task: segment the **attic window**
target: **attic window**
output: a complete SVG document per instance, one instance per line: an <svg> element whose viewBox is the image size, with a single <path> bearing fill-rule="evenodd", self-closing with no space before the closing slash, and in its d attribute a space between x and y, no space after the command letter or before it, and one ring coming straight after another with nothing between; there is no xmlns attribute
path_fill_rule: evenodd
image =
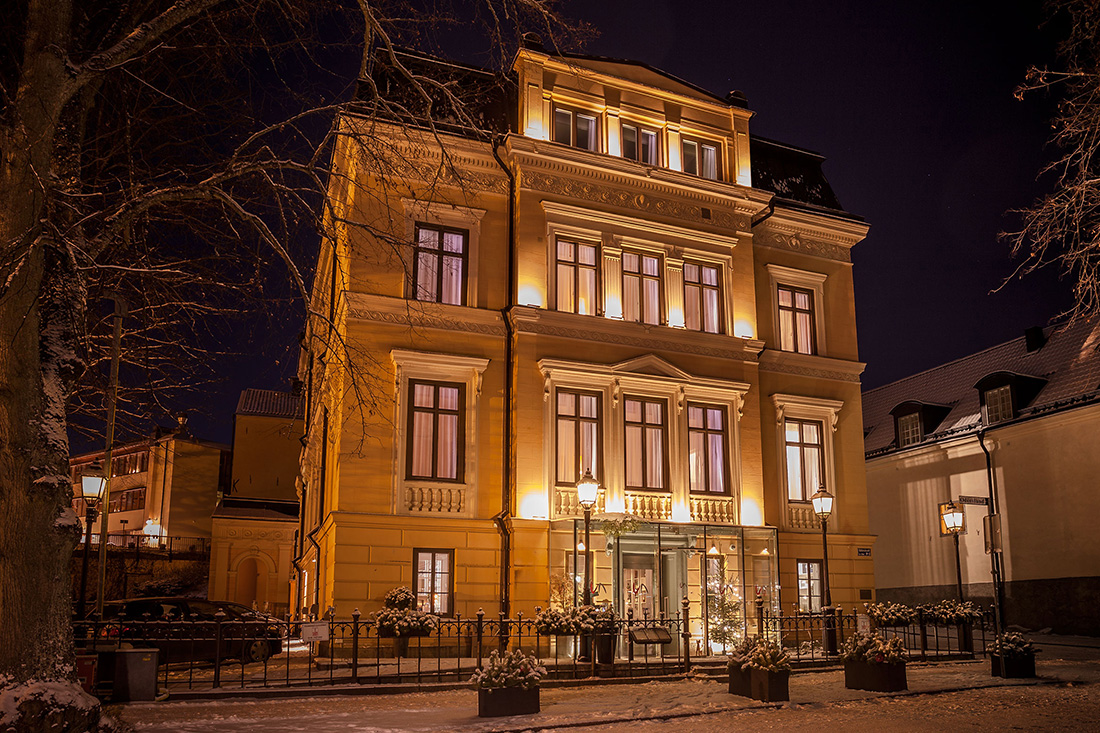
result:
<svg viewBox="0 0 1100 733"><path fill-rule="evenodd" d="M554 111L553 140L555 142L591 151L597 151L597 135L598 129L596 116L588 113L557 107Z"/></svg>
<svg viewBox="0 0 1100 733"><path fill-rule="evenodd" d="M899 447L905 447L919 443L922 439L921 421L919 412L914 412L897 418L897 439Z"/></svg>
<svg viewBox="0 0 1100 733"><path fill-rule="evenodd" d="M1010 385L1005 385L985 391L984 399L987 423L992 424L1012 419L1014 415L1011 387Z"/></svg>

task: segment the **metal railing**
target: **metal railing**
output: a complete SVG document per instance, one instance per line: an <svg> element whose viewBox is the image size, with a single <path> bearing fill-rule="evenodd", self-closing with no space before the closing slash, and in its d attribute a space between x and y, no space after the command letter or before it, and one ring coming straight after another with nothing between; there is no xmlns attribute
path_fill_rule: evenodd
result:
<svg viewBox="0 0 1100 733"><path fill-rule="evenodd" d="M172 555L194 554L199 555L209 555L211 546L211 538L196 537L147 535L140 533L118 533L106 534L108 547L142 552L147 551ZM91 533L90 538L90 545L97 548L100 544L102 535L98 533ZM85 537L82 533L77 547L82 547L85 542Z"/></svg>
<svg viewBox="0 0 1100 733"><path fill-rule="evenodd" d="M540 634L533 615L517 614L515 618L491 617L480 611L473 617L441 618L428 636L394 637L380 634L376 623L356 613L349 619L329 619L322 622L232 619L220 613L216 619L164 620L119 618L106 621L93 620L73 623L78 653L109 652L122 647L159 649L158 686L169 691L225 688L253 688L361 684L426 684L467 681L474 671L480 668L493 650L519 649L538 655L550 679L584 678L592 676L647 677L686 672L690 667L691 632L686 616L653 619L626 617L591 633L563 636ZM664 629L670 641L664 644L634 643L640 629ZM317 641L302 641L304 628L307 638L327 637Z"/></svg>

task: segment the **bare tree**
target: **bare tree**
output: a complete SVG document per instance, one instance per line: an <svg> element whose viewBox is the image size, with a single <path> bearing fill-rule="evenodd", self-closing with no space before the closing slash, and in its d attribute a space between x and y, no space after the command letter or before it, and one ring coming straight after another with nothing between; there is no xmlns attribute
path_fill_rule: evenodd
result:
<svg viewBox="0 0 1100 733"><path fill-rule="evenodd" d="M1069 32L1058 48L1059 69L1032 67L1015 93L1018 98L1040 91L1052 92L1061 96L1053 123L1052 145L1058 150L1058 156L1041 174L1053 177L1053 191L1018 213L1024 218L1020 230L1002 235L1012 246L1013 255L1023 258L1014 275L1024 275L1045 267L1054 266L1073 283L1074 302L1066 315L1072 318L1089 318L1100 314L1100 8L1094 0L1052 0L1047 6L1053 22L1068 24Z"/></svg>
<svg viewBox="0 0 1100 733"><path fill-rule="evenodd" d="M80 527L71 507L67 430L72 409L96 403L82 387L95 377L106 350L95 296L112 289L129 295L136 313L127 362L157 389L131 393L129 408L136 416L153 414L163 385L175 385L216 354L221 319L260 306L274 265L310 321L330 319L324 303L310 302L308 283L319 234L336 223L325 192L334 184L325 165L341 129L331 124L344 110L433 130L436 122L474 125L457 87L420 77L394 50L398 44L425 44L478 20L483 44L500 63L525 28L554 35L559 28L546 0L485 0L449 9L432 4L430 16L415 2L171 0L22 1L0 21L0 319L0 629L0 729L82 731L100 727L100 709L73 685L68 564ZM330 98L311 97L315 77L332 64L327 39L370 50L360 57L384 64L415 93L392 100L364 74L366 88L354 95L358 66L342 81L335 74L322 84ZM370 152L369 126L358 126L355 144ZM314 338L333 338L322 329L313 328Z"/></svg>

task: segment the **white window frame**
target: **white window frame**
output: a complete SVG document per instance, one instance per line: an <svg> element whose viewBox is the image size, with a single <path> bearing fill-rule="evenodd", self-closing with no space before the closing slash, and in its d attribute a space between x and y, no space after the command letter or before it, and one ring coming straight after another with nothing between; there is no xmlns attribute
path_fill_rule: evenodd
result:
<svg viewBox="0 0 1100 733"><path fill-rule="evenodd" d="M898 447L902 448L918 444L923 440L923 428L920 411L903 414L896 418ZM907 430L915 423L916 429L916 434L915 439L910 440L906 439ZM907 423L903 425L903 421Z"/></svg>
<svg viewBox="0 0 1100 733"><path fill-rule="evenodd" d="M467 231L465 306L416 299L416 284L412 278L416 265L413 259L414 246L410 246L403 256L406 270L404 298L427 305L437 305L450 308L478 307L478 258L482 219L487 210L436 202L431 202L401 198L405 220L405 241L415 246L416 227L417 223Z"/></svg>
<svg viewBox="0 0 1100 733"><path fill-rule="evenodd" d="M1008 421L1015 417L1015 413L1013 403L1013 386L1010 384L1005 384L984 391L982 398L984 412L987 425L993 425ZM994 420L989 411L990 403L989 396L995 392L1002 394L1007 394L1007 415L1001 416ZM999 407L1003 407L1003 404L999 403Z"/></svg>
<svg viewBox="0 0 1100 733"><path fill-rule="evenodd" d="M784 354L798 354L802 356L824 356L828 354L825 337L824 286L828 276L821 273L795 269L769 263L764 266L770 278L769 287L771 291L774 350ZM812 354L802 354L798 352L781 350L781 326L778 290L781 286L811 291L813 295L813 313L816 348Z"/></svg>
<svg viewBox="0 0 1100 733"><path fill-rule="evenodd" d="M405 500L408 489L416 486L458 488L464 491L463 512L449 512L447 516L474 516L476 512L478 473L478 414L482 390L483 374L489 363L488 359L449 354L394 349L390 353L395 369L396 386L393 417L394 433L392 464L393 487L391 499L393 513L407 515L415 513L408 510ZM463 481L459 482L406 477L406 451L411 447L407 432L408 410L411 403L410 381L457 382L465 386L465 414L461 427L465 442L464 448Z"/></svg>
<svg viewBox="0 0 1100 733"><path fill-rule="evenodd" d="M823 476L826 488L837 498L833 506L833 516L835 516L841 504L835 471L835 457L834 434L837 429L840 411L844 405L843 401L797 395L776 393L771 396L776 413L776 435L780 482L780 492L785 510L783 516L789 516L785 508L792 504L804 508L808 502L789 500L789 494L786 453L785 419L806 420L821 422L823 429L822 441L824 452Z"/></svg>

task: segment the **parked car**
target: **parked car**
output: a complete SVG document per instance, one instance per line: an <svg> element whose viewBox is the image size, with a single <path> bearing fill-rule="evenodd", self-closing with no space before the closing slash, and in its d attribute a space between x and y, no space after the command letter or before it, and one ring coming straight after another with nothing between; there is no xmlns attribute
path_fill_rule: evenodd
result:
<svg viewBox="0 0 1100 733"><path fill-rule="evenodd" d="M282 651L283 629L276 619L237 603L177 597L156 597L111 601L104 605L103 625L98 631L98 637L115 639L136 646L143 644L160 649L162 663L213 660L218 656L216 613L222 612L221 639L221 658L237 658L245 662L262 662Z"/></svg>

